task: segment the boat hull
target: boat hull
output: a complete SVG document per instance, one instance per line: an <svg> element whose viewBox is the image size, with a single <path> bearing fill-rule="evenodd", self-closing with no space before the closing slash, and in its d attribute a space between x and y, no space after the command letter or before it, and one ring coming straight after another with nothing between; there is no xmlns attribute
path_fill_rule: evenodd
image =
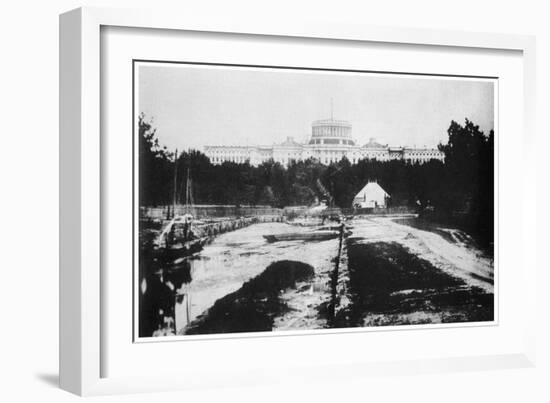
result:
<svg viewBox="0 0 550 403"><path fill-rule="evenodd" d="M294 241L298 240L303 241L319 241L331 239L338 237L341 233L338 231L317 231L313 232L304 232L290 233L276 234L264 235L263 237L269 242L290 241Z"/></svg>
<svg viewBox="0 0 550 403"><path fill-rule="evenodd" d="M154 257L159 261L163 263L176 263L182 259L192 256L197 253L201 251L210 238L204 237L200 238L186 242L176 243L167 247L157 248L154 251Z"/></svg>

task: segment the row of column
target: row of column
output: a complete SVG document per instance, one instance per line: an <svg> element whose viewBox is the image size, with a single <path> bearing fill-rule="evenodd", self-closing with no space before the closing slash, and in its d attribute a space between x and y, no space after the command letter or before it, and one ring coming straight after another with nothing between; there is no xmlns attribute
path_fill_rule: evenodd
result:
<svg viewBox="0 0 550 403"><path fill-rule="evenodd" d="M313 128L313 134L316 136L329 136L348 137L350 133L351 129L349 127L329 126L317 126Z"/></svg>

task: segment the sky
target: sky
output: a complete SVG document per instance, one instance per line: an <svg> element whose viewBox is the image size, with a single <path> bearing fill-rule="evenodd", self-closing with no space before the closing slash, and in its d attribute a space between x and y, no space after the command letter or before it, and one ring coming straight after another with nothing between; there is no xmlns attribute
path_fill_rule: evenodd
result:
<svg viewBox="0 0 550 403"><path fill-rule="evenodd" d="M165 63L139 63L136 76L137 113L143 113L156 129L159 142L170 150L202 149L204 145L272 145L291 137L303 143L311 136L311 124L314 120L330 118L332 112L334 118L349 121L352 125L352 136L360 146L374 138L382 144L394 146L434 147L447 141L447 130L452 119L463 124L466 117L487 133L494 128L494 80L382 74L219 66L205 66Z"/></svg>

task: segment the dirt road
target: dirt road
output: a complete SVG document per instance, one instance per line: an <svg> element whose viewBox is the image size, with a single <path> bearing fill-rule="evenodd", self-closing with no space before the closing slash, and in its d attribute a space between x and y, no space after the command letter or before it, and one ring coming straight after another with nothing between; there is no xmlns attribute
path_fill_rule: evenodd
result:
<svg viewBox="0 0 550 403"><path fill-rule="evenodd" d="M411 226L397 223L394 217L379 217L359 219L354 221L353 237L360 242L395 242L402 245L419 257L428 261L451 276L460 278L468 285L478 287L489 293L494 293L494 280L493 260L485 255L481 250L477 249L469 236L460 230L443 228L433 226L433 231L421 230ZM446 232L449 236L439 235Z"/></svg>

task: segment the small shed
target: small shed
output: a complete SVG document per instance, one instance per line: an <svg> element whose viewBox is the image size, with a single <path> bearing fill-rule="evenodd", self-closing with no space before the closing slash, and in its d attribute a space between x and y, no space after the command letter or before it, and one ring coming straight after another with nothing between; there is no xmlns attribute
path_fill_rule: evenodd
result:
<svg viewBox="0 0 550 403"><path fill-rule="evenodd" d="M353 200L353 207L360 208L385 208L387 205L387 201L390 196L377 182L373 182L369 181L356 195Z"/></svg>

